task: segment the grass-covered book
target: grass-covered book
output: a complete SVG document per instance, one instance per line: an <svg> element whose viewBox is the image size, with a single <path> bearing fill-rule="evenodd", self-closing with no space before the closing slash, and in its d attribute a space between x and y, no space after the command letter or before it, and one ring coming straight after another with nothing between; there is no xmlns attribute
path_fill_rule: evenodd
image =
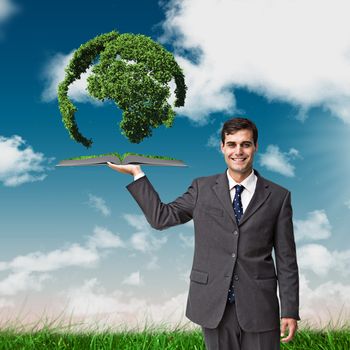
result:
<svg viewBox="0 0 350 350"><path fill-rule="evenodd" d="M122 155L115 153L109 153L107 154L96 155L86 156L82 156L63 160L56 166L85 166L104 165L108 162L125 165L128 164L142 165L161 166L187 166L182 161L172 158L159 156L149 155L145 155L134 153L126 153Z"/></svg>

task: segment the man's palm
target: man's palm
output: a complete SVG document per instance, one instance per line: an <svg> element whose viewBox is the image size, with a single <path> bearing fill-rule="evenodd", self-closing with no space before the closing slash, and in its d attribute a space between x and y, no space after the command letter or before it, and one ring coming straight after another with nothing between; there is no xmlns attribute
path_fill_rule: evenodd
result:
<svg viewBox="0 0 350 350"><path fill-rule="evenodd" d="M119 165L109 162L106 164L112 169L121 173L129 174L134 176L138 174L142 171L140 166L138 165L129 164L123 165Z"/></svg>

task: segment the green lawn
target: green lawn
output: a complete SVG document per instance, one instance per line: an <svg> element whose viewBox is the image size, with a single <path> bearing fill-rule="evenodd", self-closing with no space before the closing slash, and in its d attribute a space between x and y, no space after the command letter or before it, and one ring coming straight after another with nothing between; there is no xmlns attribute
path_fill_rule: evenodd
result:
<svg viewBox="0 0 350 350"><path fill-rule="evenodd" d="M108 156L115 156L119 158L122 162L124 158L130 155L135 155L150 158L160 159L169 160L177 160L177 159L169 157L164 156L152 155L148 155L130 152L124 153L125 154L120 154L116 152L112 152L114 153L109 153L96 155L80 156L67 159L68 160L78 160L94 158Z"/></svg>
<svg viewBox="0 0 350 350"><path fill-rule="evenodd" d="M0 331L0 349L62 349L96 349L100 350L104 349L147 350L165 349L169 350L194 349L192 350L205 349L201 332L199 331L186 331L182 330L166 331L153 329L137 332L89 332L79 333L65 332L64 330L44 328L46 329L27 333L12 330L4 330ZM337 330L332 330L316 331L304 329L305 330L299 330L293 342L286 344L282 344L281 349L296 350L350 350L350 327Z"/></svg>

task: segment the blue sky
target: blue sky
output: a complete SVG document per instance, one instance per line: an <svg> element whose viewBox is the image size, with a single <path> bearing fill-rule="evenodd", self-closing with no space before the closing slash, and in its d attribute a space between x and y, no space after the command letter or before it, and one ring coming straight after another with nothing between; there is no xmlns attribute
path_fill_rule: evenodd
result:
<svg viewBox="0 0 350 350"><path fill-rule="evenodd" d="M176 322L183 317L193 250L193 228L191 223L160 232L151 229L125 187L133 179L104 167L55 168L55 164L68 157L117 151L164 155L182 159L188 168L143 167L164 202L169 202L183 193L194 178L226 171L225 163L219 151L219 132L223 122L234 115L252 118L259 128L259 149L255 159L255 167L263 176L288 188L292 193L295 231L301 277L301 318L310 322L338 317L344 304L349 304L350 282L347 266L350 262L349 232L350 194L347 175L350 170L348 155L350 128L350 43L347 2L337 0L337 6L331 1L247 1L244 7L240 1L197 0L155 1L58 1L29 3L17 0L0 0L0 74L1 78L0 133L0 231L2 244L0 249L0 303L2 321L34 309L36 314L23 316L23 323L46 314L57 315L63 310L88 323L99 318L100 325L124 322L131 326L148 312L155 321ZM172 128L161 127L153 131L153 136L136 145L130 143L119 132L121 112L113 103L98 104L86 95L83 80L70 89L70 95L79 109L76 116L80 131L95 142L89 150L71 140L61 121L56 98L57 83L63 78L63 69L73 51L89 39L114 29L119 31L145 34L160 42L173 52L185 73L188 92L185 108L180 108ZM349 315L349 310L343 307L343 315Z"/></svg>

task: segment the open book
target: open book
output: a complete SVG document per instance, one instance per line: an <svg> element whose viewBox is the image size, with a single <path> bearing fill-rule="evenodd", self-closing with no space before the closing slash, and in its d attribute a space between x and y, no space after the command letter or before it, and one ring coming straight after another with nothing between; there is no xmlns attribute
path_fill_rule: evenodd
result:
<svg viewBox="0 0 350 350"><path fill-rule="evenodd" d="M86 156L74 158L63 160L56 166L83 166L104 165L110 162L116 164L132 164L141 165L164 166L179 166L181 167L188 166L180 160L169 158L157 156L149 156L134 154L127 153L121 156L117 153L108 154L97 156Z"/></svg>

